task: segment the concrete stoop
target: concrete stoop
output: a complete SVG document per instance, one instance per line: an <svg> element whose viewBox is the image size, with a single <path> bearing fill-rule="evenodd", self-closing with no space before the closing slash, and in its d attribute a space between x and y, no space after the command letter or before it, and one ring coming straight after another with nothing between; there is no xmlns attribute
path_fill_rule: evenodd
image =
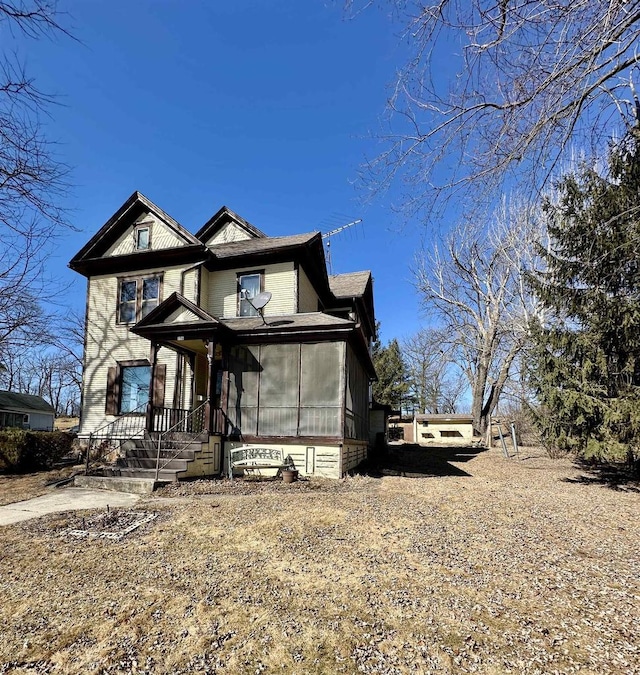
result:
<svg viewBox="0 0 640 675"><path fill-rule="evenodd" d="M150 494L156 489L166 484L167 481L156 481L151 478L142 478L119 476L76 476L74 480L74 486L93 489L102 489L141 495Z"/></svg>

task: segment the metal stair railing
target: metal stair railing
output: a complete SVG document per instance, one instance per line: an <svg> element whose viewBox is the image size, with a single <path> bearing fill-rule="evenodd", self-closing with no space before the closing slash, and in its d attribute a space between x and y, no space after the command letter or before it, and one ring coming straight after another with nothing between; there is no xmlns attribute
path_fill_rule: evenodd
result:
<svg viewBox="0 0 640 675"><path fill-rule="evenodd" d="M85 474L89 475L92 453L98 451L92 461L97 461L110 451L114 449L113 442L118 440L121 446L126 441L144 437L146 430L146 412L148 403L146 402L136 408L123 414L89 434L89 443L86 454Z"/></svg>
<svg viewBox="0 0 640 675"><path fill-rule="evenodd" d="M205 414L208 407L209 401L207 400L165 431L158 433L155 480L158 481L160 472L167 465L181 452L193 445L204 430L205 422ZM180 432L182 436L179 449L161 465L161 455L163 443L174 442L167 439L168 434Z"/></svg>

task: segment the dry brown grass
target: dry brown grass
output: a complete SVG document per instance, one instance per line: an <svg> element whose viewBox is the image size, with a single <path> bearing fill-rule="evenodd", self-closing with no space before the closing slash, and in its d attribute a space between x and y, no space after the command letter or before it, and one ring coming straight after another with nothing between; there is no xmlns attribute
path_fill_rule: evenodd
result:
<svg viewBox="0 0 640 675"><path fill-rule="evenodd" d="M79 417L59 417L55 419L54 426L55 430L66 431L78 425L79 423Z"/></svg>
<svg viewBox="0 0 640 675"><path fill-rule="evenodd" d="M4 475L0 474L0 506L36 497L46 493L50 489L50 485L56 481L62 480L72 475L79 468L75 467L69 466L60 469L24 474L14 474Z"/></svg>
<svg viewBox="0 0 640 675"><path fill-rule="evenodd" d="M534 453L509 462L494 450L476 455L439 456L435 473L452 475L427 476L416 454L397 457L389 475L295 484L194 483L144 501L138 510L159 512L159 517L119 542L96 539L77 541L63 534L65 527L77 526L83 516L65 514L4 528L0 545L0 626L0 673L214 673L462 673L639 673L640 560L638 556L640 495L635 484L616 491L596 482L576 480L581 474L566 460L553 461Z"/></svg>

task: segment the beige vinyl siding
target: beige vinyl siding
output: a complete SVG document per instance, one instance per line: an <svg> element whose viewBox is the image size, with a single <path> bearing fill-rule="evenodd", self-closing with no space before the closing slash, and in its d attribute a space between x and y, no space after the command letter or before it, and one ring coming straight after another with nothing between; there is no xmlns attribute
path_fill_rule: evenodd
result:
<svg viewBox="0 0 640 675"><path fill-rule="evenodd" d="M298 291L299 295L298 304L298 311L301 313L318 312L318 296L302 267L300 267L298 271Z"/></svg>
<svg viewBox="0 0 640 675"><path fill-rule="evenodd" d="M175 311L168 316L166 320L167 323L183 323L196 321L201 320L192 311L184 307L181 307Z"/></svg>
<svg viewBox="0 0 640 675"><path fill-rule="evenodd" d="M208 303L205 308L212 315L218 317L237 317L237 274L264 269L264 290L272 292L272 300L266 305L264 312L265 316L273 316L291 314L295 313L295 270L292 262L287 262L259 267L239 268L230 270L216 271L209 273L208 294Z"/></svg>
<svg viewBox="0 0 640 675"><path fill-rule="evenodd" d="M301 475L311 475L329 478L341 478L340 468L341 450L340 446L322 445L310 446L306 444L286 444L254 442L247 445L264 448L282 449L284 457L290 456L294 463L295 467ZM226 442L224 446L224 464L225 476L228 469L229 450L246 445L242 442Z"/></svg>
<svg viewBox="0 0 640 675"><path fill-rule="evenodd" d="M215 245L238 241L246 240L251 238L248 233L235 223L228 223L208 241L205 243L210 247Z"/></svg>
<svg viewBox="0 0 640 675"><path fill-rule="evenodd" d="M140 359L149 359L151 346L149 341L131 333L127 325L116 323L118 294L118 278L114 276L98 276L90 279L88 285L87 316L87 327L84 376L83 381L83 407L81 429L81 434L86 435L116 418L105 415L105 398L108 369L121 361ZM172 405L176 366L175 352L162 348L158 354L158 362L166 365L165 405ZM163 274L161 301L173 292L179 289L182 268L172 268L165 270L152 269L141 271L139 275Z"/></svg>
<svg viewBox="0 0 640 675"><path fill-rule="evenodd" d="M427 422L419 421L414 421L414 431L416 439L419 445L438 444L448 444L471 443L473 440L473 427L472 422L452 421L446 421L431 421Z"/></svg>
<svg viewBox="0 0 640 675"><path fill-rule="evenodd" d="M210 436L208 442L200 444L200 446L196 448L194 460L188 464L186 472L180 472L180 478L212 478L216 476L220 473L220 449L222 441L220 436Z"/></svg>
<svg viewBox="0 0 640 675"><path fill-rule="evenodd" d="M184 240L179 237L162 222L150 216L139 218L132 226L128 228L114 244L105 252L105 257L131 254L136 252L135 241L135 231L137 226L150 226L150 250L157 250L183 246L185 245Z"/></svg>
<svg viewBox="0 0 640 675"><path fill-rule="evenodd" d="M198 267L190 269L184 273L181 286L178 290L183 296L195 304L197 304L198 282Z"/></svg>
<svg viewBox="0 0 640 675"><path fill-rule="evenodd" d="M197 298L193 300L195 304L197 304L202 308L207 309L209 305L210 279L209 281L210 274L206 268L203 265L199 270L198 287L199 303Z"/></svg>

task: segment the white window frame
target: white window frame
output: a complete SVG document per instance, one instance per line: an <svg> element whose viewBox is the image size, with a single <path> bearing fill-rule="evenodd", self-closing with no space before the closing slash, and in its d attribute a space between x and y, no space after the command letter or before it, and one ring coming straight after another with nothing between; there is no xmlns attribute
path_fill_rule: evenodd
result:
<svg viewBox="0 0 640 675"><path fill-rule="evenodd" d="M147 251L151 249L151 223L146 222L136 225L134 232L134 245L136 251ZM146 246L140 246L140 236L142 232L147 232L146 240Z"/></svg>
<svg viewBox="0 0 640 675"><path fill-rule="evenodd" d="M245 278L254 277L258 277L258 293L262 292L264 287L264 270L253 270L240 273L237 274L237 316L246 318L259 316L259 312L248 302L246 294L243 294L242 281ZM247 308L244 314L243 312L243 308ZM252 299L255 295L248 298Z"/></svg>

